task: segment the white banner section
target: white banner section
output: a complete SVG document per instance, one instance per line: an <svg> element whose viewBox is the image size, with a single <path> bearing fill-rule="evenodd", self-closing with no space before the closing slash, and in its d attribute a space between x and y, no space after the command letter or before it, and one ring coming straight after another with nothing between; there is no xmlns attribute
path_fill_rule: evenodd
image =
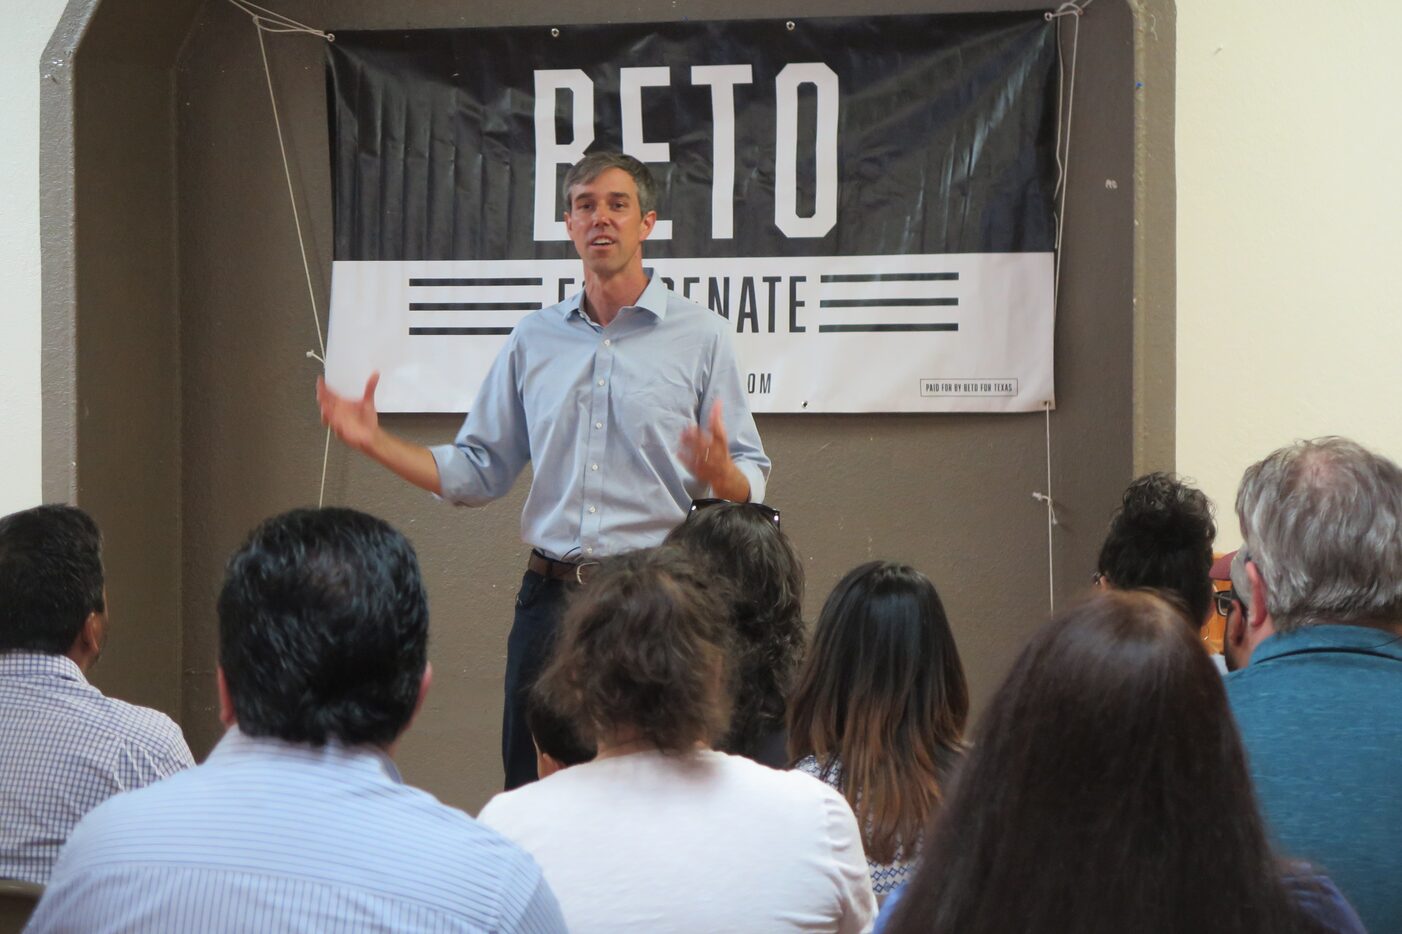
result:
<svg viewBox="0 0 1402 934"><path fill-rule="evenodd" d="M672 289L731 321L742 380L755 413L1024 412L1053 405L1053 253L878 256L658 259L646 265ZM333 268L327 379L336 392L359 395L370 372L381 371L376 407L383 412L469 412L481 381L517 321L534 310L554 304L581 287L582 268L579 260L513 260L509 261L336 261Z"/></svg>

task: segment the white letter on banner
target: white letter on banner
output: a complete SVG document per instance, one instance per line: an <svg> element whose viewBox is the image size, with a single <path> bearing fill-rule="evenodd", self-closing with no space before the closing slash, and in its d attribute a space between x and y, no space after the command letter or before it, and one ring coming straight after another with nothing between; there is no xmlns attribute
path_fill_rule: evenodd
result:
<svg viewBox="0 0 1402 934"><path fill-rule="evenodd" d="M752 83L752 65L739 65L705 65L692 67L691 78L694 85L710 85L713 111L713 176L712 199L712 239L733 239L734 176L736 163L734 85Z"/></svg>
<svg viewBox="0 0 1402 934"><path fill-rule="evenodd" d="M536 143L535 160L534 239L538 241L567 240L567 235L561 217L563 211L557 186L557 166L572 165L581 159L594 137L593 85L586 73L579 69L551 69L534 71L534 108ZM568 144L560 144L555 140L557 95L560 90L570 90L572 94L573 139Z"/></svg>
<svg viewBox="0 0 1402 934"><path fill-rule="evenodd" d="M838 76L823 62L790 63L776 76L775 199L775 223L785 235L791 238L824 236L835 226L837 211L837 140L839 85ZM798 87L803 84L812 84L816 90L817 109L815 149L816 171L815 209L813 216L804 219L796 214L798 113Z"/></svg>
<svg viewBox="0 0 1402 934"><path fill-rule="evenodd" d="M645 163L670 163L670 147L668 143L645 143L642 124L641 88L645 86L670 86L670 69L665 66L652 67L621 67L619 73L623 152ZM656 240L669 240L671 236L671 221L658 219L649 238Z"/></svg>

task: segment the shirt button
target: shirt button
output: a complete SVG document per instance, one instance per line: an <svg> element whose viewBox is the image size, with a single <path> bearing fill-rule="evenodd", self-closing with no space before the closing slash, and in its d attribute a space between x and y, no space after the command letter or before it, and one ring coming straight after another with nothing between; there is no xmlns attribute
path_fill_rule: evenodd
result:
<svg viewBox="0 0 1402 934"><path fill-rule="evenodd" d="M588 511L591 515L597 512L597 507L591 505L588 507Z"/></svg>
<svg viewBox="0 0 1402 934"><path fill-rule="evenodd" d="M594 471L598 471L599 469L599 464L595 463L591 465L591 470Z"/></svg>
<svg viewBox="0 0 1402 934"><path fill-rule="evenodd" d="M603 421L596 421L594 425L595 429L602 429L603 425Z"/></svg>
<svg viewBox="0 0 1402 934"><path fill-rule="evenodd" d="M597 385L601 387L605 385L605 380L603 379L598 379L597 381Z"/></svg>
<svg viewBox="0 0 1402 934"><path fill-rule="evenodd" d="M592 555L595 549L591 546L587 546L584 550L586 554Z"/></svg>
<svg viewBox="0 0 1402 934"><path fill-rule="evenodd" d="M611 346L611 340L606 338L603 342L604 346L608 347Z"/></svg>

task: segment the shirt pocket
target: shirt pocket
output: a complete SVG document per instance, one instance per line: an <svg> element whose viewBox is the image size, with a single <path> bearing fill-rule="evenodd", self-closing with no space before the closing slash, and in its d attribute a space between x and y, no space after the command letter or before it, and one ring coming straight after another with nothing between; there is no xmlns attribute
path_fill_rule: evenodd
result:
<svg viewBox="0 0 1402 934"><path fill-rule="evenodd" d="M639 380L630 380L620 387L616 400L619 430L639 449L665 451L669 457L678 448L683 430L697 423L698 391L692 383L672 374L654 374Z"/></svg>

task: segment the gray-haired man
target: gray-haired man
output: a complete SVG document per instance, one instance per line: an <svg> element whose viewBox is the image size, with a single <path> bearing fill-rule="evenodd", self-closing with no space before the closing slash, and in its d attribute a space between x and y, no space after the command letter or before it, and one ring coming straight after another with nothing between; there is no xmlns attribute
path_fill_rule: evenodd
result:
<svg viewBox="0 0 1402 934"><path fill-rule="evenodd" d="M1304 859L1327 871L1357 909L1370 931L1402 931L1402 740L1402 467L1348 440L1334 437L1301 442L1277 451L1246 470L1236 502L1247 554L1243 561L1247 638L1255 642L1246 667L1227 676L1227 691L1247 749L1261 806L1284 855Z"/></svg>

